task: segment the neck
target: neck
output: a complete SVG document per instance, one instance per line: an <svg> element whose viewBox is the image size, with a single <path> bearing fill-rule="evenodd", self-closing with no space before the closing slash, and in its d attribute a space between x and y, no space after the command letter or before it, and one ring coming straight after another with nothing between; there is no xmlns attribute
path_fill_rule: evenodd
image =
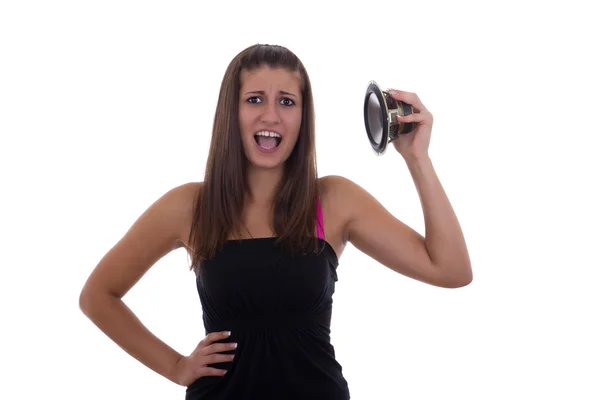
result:
<svg viewBox="0 0 600 400"><path fill-rule="evenodd" d="M246 195L247 204L270 208L275 198L277 188L284 174L283 165L281 168L273 169L261 169L248 165L247 170L246 177L248 185L248 192Z"/></svg>

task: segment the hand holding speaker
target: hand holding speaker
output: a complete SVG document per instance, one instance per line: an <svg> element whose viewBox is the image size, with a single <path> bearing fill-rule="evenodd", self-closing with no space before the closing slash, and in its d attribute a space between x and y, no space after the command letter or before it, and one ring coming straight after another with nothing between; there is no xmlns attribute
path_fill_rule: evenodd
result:
<svg viewBox="0 0 600 400"><path fill-rule="evenodd" d="M401 101L412 106L414 112L409 115L396 117L399 123L403 124L412 123L412 130L404 135L400 135L393 142L395 149L405 158L410 157L415 158L428 156L428 150L431 136L433 121L433 116L422 103L418 96L414 93L390 89L388 93L396 100Z"/></svg>
<svg viewBox="0 0 600 400"><path fill-rule="evenodd" d="M376 82L370 81L364 103L364 117L367 134L373 150L379 155L384 153L388 143L393 143L395 148L405 158L427 157L433 122L433 117L415 93L391 89L384 91L380 89Z"/></svg>

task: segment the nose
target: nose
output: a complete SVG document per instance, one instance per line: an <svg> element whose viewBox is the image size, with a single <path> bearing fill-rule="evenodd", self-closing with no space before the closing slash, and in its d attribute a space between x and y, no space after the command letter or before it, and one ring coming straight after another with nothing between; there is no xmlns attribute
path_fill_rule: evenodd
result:
<svg viewBox="0 0 600 400"><path fill-rule="evenodd" d="M277 104L272 102L270 102L264 107L264 111L262 115L262 122L269 123L275 123L280 122L280 118L277 106Z"/></svg>

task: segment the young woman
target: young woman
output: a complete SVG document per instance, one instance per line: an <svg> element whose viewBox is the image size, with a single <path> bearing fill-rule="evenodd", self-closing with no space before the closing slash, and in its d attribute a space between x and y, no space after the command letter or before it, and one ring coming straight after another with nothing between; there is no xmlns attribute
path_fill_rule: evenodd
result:
<svg viewBox="0 0 600 400"><path fill-rule="evenodd" d="M290 51L282 46L254 45L239 53L230 64L222 82L204 180L173 188L151 205L94 269L81 292L80 308L102 331L138 361L186 389L186 399L350 399L350 392L330 341L330 322L338 261L347 242L397 273L440 287L455 288L469 284L472 279L470 260L459 223L436 175L427 151L434 119L416 95L396 90L392 96L414 106L416 112L401 121L414 123L414 131L395 140L394 147L403 158L412 175L422 203L426 227L425 238L390 214L376 199L351 180L338 176L318 177L316 168L314 115L311 83L302 62ZM206 336L190 355L181 355L148 331L121 299L161 256L181 247L190 253L203 312Z"/></svg>

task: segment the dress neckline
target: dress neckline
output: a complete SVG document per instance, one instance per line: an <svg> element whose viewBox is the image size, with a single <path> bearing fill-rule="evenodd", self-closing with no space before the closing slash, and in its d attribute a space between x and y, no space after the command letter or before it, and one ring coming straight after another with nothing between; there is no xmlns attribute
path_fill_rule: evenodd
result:
<svg viewBox="0 0 600 400"><path fill-rule="evenodd" d="M250 238L234 239L230 239L226 240L226 243L235 243L235 242L239 243L243 242L260 241L272 241L276 240L279 236L272 236L270 237L262 237ZM339 259L337 254L332 245L326 240L322 238L317 238L317 240L321 242L325 245L325 249L329 251L332 257L334 258L336 266L339 264Z"/></svg>

